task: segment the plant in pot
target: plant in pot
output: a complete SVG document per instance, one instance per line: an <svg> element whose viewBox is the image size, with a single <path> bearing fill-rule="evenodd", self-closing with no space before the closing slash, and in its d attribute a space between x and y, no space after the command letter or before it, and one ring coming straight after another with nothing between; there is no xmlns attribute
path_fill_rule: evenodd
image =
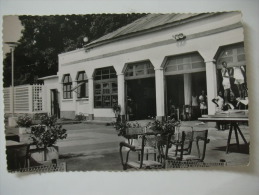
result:
<svg viewBox="0 0 259 195"><path fill-rule="evenodd" d="M19 128L19 134L24 134L29 133L31 132L32 118L28 115L22 115L24 116L19 116L17 122L17 124Z"/></svg>
<svg viewBox="0 0 259 195"><path fill-rule="evenodd" d="M58 150L58 146L55 145L57 141L58 140L62 140L66 138L67 136L66 129L63 129L61 125L56 124L56 117L54 116L42 116L41 119L41 124L33 126L31 129L31 133L30 137L32 141L32 142L29 147L29 154L31 158L31 160L38 163L51 162L55 159L57 161L59 157Z"/></svg>
<svg viewBox="0 0 259 195"><path fill-rule="evenodd" d="M161 120L155 120L153 121L148 123L146 128L147 132L152 131L159 133L161 135L160 138L161 143L159 144L163 144L163 142L166 142L168 133L169 134L173 134L174 136L176 129L176 127L179 127L181 123L180 121L176 120L173 118L168 117L167 119Z"/></svg>
<svg viewBox="0 0 259 195"><path fill-rule="evenodd" d="M140 126L141 125L137 122L118 121L113 124L115 129L117 132L118 136L122 136L128 140L129 143L131 139L136 139L138 138L137 134L142 133L144 128Z"/></svg>
<svg viewBox="0 0 259 195"><path fill-rule="evenodd" d="M121 107L119 104L114 104L112 108L114 113L115 113L115 121L120 121L120 117Z"/></svg>

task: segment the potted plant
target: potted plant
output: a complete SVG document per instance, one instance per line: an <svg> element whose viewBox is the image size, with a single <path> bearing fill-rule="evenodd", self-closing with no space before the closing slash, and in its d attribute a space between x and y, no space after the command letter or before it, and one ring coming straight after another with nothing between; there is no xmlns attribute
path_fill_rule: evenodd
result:
<svg viewBox="0 0 259 195"><path fill-rule="evenodd" d="M121 106L118 104L114 104L112 108L114 113L115 113L115 121L118 121L120 118Z"/></svg>
<svg viewBox="0 0 259 195"><path fill-rule="evenodd" d="M19 128L19 134L24 134L29 133L31 132L31 128L30 128L32 124L32 119L31 117L27 115L22 115L24 116L19 116L17 122L17 124Z"/></svg>
<svg viewBox="0 0 259 195"><path fill-rule="evenodd" d="M137 122L136 122L118 121L114 123L114 128L116 129L118 136L122 136L128 140L129 143L131 139L136 139L138 138L137 134L142 133L144 132L145 128L146 127L141 127L139 123Z"/></svg>
<svg viewBox="0 0 259 195"><path fill-rule="evenodd" d="M58 150L58 146L55 145L57 141L58 140L62 140L66 138L67 136L66 129L63 129L61 125L56 124L56 117L54 116L42 116L41 119L41 124L33 126L32 127L31 129L31 133L30 137L32 141L29 148L29 152L31 159L39 163L47 162L55 160L58 160L59 156Z"/></svg>
<svg viewBox="0 0 259 195"><path fill-rule="evenodd" d="M176 130L176 127L180 126L180 121L176 120L173 118L168 117L167 119L161 120L155 120L151 122L149 122L146 128L147 132L149 131L153 131L157 132L162 136L159 136L160 140L160 144L166 144L164 143L167 139L167 135L171 134L170 133L174 135Z"/></svg>

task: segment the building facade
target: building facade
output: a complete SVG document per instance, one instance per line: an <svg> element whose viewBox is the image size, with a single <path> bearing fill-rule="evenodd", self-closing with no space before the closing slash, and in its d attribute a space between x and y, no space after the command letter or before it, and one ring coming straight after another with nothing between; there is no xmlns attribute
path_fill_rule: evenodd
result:
<svg viewBox="0 0 259 195"><path fill-rule="evenodd" d="M214 114L216 110L215 104L210 101L217 96L218 90L222 89L222 79L220 75L222 61L227 61L229 67L235 67L246 66L244 50L244 34L240 12L228 12L226 13L180 14L150 14L97 40L87 44L84 48L65 53L59 55L59 70L57 75L54 88L47 89L46 93L49 98L49 112L56 113L53 102L56 96L59 107L60 117L69 118L74 118L76 114L82 113L92 119L109 121L114 115L112 107L118 103L121 107L121 114L123 118L140 120L151 117L162 118L168 115L171 104L180 109L185 105L190 105L192 94L199 95L203 89L206 93L208 101L208 114ZM45 84L50 78L45 78Z"/></svg>

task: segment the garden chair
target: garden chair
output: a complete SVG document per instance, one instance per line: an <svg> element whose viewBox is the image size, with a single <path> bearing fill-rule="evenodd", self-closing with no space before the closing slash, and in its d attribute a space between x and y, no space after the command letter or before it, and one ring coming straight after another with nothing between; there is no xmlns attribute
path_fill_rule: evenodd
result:
<svg viewBox="0 0 259 195"><path fill-rule="evenodd" d="M140 145L136 146L125 142L121 142L120 145L120 156L122 165L124 170L129 169L127 168L142 169L164 168L164 162L162 161L156 161L155 157L154 156L154 160L148 159L149 158L144 159L144 155L148 153L149 154L151 150L154 153L158 153L160 157L161 156L164 150L162 149L168 144L170 139L171 139L172 133L162 136L158 134L150 133L146 133L138 136L141 141ZM123 148L127 148L128 150L125 155L124 153L123 155ZM132 154L136 152L138 156L138 158L134 157Z"/></svg>
<svg viewBox="0 0 259 195"><path fill-rule="evenodd" d="M208 134L208 130L200 130L198 131L183 131L181 134L180 140L171 140L172 147L173 146L175 146L175 150L173 151L168 148L168 151L166 151L166 160L170 160L174 162L180 166L181 162L186 163L191 162L189 163L198 162L203 162L205 157L206 151L206 146L208 142L209 144ZM196 150L192 147L193 143L197 144L196 145Z"/></svg>

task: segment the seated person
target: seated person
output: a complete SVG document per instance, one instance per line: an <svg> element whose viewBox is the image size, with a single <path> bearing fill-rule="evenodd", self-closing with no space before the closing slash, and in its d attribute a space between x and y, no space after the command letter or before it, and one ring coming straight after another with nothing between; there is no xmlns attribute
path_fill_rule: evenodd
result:
<svg viewBox="0 0 259 195"><path fill-rule="evenodd" d="M216 111L218 112L223 111L224 103L223 94L220 90L218 93L218 96L216 98L212 99L212 102L216 104L217 108ZM223 130L227 129L226 128L226 123L224 122L218 122L216 123L217 125L218 130L222 129Z"/></svg>
<svg viewBox="0 0 259 195"><path fill-rule="evenodd" d="M224 102L223 95L221 91L219 91L218 96L216 98L212 99L212 102L216 104L217 108L217 111L222 111L222 106L223 108Z"/></svg>

